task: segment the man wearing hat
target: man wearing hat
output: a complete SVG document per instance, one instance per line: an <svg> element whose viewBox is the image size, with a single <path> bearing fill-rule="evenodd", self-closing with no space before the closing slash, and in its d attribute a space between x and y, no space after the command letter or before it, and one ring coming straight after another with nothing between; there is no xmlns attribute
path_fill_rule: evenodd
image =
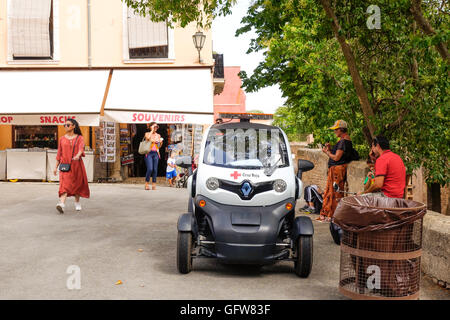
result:
<svg viewBox="0 0 450 320"><path fill-rule="evenodd" d="M329 129L334 130L335 136L340 139L337 144L331 147L329 143L326 143L322 150L329 158L328 163L328 174L327 183L324 195L322 210L321 210L319 218L316 220L323 221L331 221L331 219L337 206L337 200L343 197L343 194L334 190L333 185L335 181L338 185L340 190L344 190L346 180L347 166L351 160L352 142L348 133L347 123L343 120L338 120Z"/></svg>

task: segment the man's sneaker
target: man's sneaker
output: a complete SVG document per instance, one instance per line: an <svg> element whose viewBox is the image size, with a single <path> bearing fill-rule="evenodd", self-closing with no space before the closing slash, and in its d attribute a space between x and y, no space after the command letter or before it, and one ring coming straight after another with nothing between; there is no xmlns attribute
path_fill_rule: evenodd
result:
<svg viewBox="0 0 450 320"><path fill-rule="evenodd" d="M60 214L63 214L64 213L64 209L65 205L62 203L58 203L56 206L56 208Z"/></svg>
<svg viewBox="0 0 450 320"><path fill-rule="evenodd" d="M299 209L305 211L306 210L310 207L307 205L306 205L301 208Z"/></svg>
<svg viewBox="0 0 450 320"><path fill-rule="evenodd" d="M82 210L81 205L79 202L75 202L75 207L76 211L81 211Z"/></svg>
<svg viewBox="0 0 450 320"><path fill-rule="evenodd" d="M315 208L311 207L308 207L305 211L309 213L315 213Z"/></svg>

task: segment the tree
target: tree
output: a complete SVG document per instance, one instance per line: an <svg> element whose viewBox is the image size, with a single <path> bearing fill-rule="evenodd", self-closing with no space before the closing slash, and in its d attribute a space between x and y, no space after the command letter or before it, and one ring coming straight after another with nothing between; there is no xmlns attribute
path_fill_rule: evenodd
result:
<svg viewBox="0 0 450 320"><path fill-rule="evenodd" d="M149 16L150 19L154 21L167 21L169 25L178 25L184 27L193 22L197 23L197 27L201 29L210 27L214 17L220 15L225 15L230 14L232 5L236 3L236 0L173 0L169 1L165 0L121 0L138 13L143 16Z"/></svg>
<svg viewBox="0 0 450 320"><path fill-rule="evenodd" d="M278 83L287 100L286 107L291 113L303 115L302 127L314 133L316 140L322 143L330 138L330 133L326 128L338 118L343 118L349 122L353 139L360 151L368 152L368 146L363 140L369 141L373 133L386 135L391 140L393 149L405 159L409 172L423 165L429 182L448 184L450 175L448 166L450 134L449 127L449 87L447 79L448 63L433 50L434 43L445 42L448 37L448 19L436 9L441 1L427 1L422 9L435 25L436 32L432 37L419 32L416 21L412 14L410 1L378 1L383 11L382 29L372 31L366 27L367 14L365 1L274 1L261 0L253 3L243 21L244 26L237 31L237 36L254 28L257 35L248 52L265 50L265 59L256 69L251 77L242 71L243 84L249 92ZM298 117L284 117L297 126Z"/></svg>

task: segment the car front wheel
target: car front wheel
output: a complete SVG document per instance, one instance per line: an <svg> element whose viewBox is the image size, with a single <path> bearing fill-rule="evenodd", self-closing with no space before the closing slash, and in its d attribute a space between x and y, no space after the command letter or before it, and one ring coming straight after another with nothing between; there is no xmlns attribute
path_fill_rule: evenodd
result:
<svg viewBox="0 0 450 320"><path fill-rule="evenodd" d="M313 241L312 236L308 236L300 235L297 241L296 252L297 256L294 264L295 272L298 276L304 278L308 277L310 273L312 268L313 258Z"/></svg>
<svg viewBox="0 0 450 320"><path fill-rule="evenodd" d="M178 231L177 248L177 267L179 272L183 274L189 273L192 269L192 252L193 246L192 233L190 232Z"/></svg>

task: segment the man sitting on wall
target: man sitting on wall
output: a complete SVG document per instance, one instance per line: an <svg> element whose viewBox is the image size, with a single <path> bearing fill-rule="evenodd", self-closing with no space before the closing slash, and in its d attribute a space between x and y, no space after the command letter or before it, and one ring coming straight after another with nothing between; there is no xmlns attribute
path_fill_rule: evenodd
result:
<svg viewBox="0 0 450 320"><path fill-rule="evenodd" d="M377 158L375 165L375 176L374 183L366 190L360 194L374 193L374 195L385 196L391 198L403 198L406 181L406 170L403 162L400 156L391 151L390 148L388 139L383 136L376 136L372 143L372 151ZM375 192L380 190L380 193Z"/></svg>

